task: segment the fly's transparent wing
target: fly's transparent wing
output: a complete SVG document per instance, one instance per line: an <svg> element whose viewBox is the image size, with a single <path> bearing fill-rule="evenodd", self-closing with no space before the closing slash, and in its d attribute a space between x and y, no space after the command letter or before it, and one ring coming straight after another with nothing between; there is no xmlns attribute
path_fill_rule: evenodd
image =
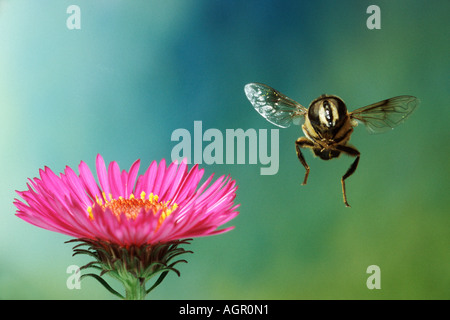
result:
<svg viewBox="0 0 450 320"><path fill-rule="evenodd" d="M364 124L369 132L370 134L386 132L400 124L416 109L419 104L419 99L412 96L400 96L388 99L355 110L349 114L351 119L354 119Z"/></svg>
<svg viewBox="0 0 450 320"><path fill-rule="evenodd" d="M257 83L248 83L244 89L247 97L255 109L257 111L270 122L280 127L285 128L289 127L293 122L296 124L301 124L307 111L308 110L295 101L282 94L276 90L266 85Z"/></svg>

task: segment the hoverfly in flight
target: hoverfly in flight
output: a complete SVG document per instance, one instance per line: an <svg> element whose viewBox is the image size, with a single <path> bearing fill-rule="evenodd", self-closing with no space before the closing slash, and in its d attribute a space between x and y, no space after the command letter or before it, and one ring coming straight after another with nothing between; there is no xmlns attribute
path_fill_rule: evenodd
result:
<svg viewBox="0 0 450 320"><path fill-rule="evenodd" d="M324 160L328 160L339 157L343 153L356 158L341 179L343 199L346 206L350 207L347 200L345 185L345 180L355 172L360 158L360 152L353 146L348 143L354 127L360 122L364 124L370 133L381 133L393 128L401 123L415 110L420 101L415 97L403 95L388 99L348 112L344 100L334 95L322 95L312 101L308 108L305 107L274 89L266 85L258 83L250 83L245 86L246 96L256 110L268 121L282 128L287 128L293 123L301 125L305 136L295 140L297 156L306 171L302 185L306 185L310 169L301 152L301 148L311 148L314 154Z"/></svg>

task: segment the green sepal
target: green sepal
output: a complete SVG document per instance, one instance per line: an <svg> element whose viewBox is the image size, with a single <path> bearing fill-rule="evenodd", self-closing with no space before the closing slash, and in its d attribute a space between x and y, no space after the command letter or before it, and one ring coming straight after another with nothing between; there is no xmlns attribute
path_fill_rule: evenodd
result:
<svg viewBox="0 0 450 320"><path fill-rule="evenodd" d="M158 278L156 282L148 289L146 290L146 294L150 293L150 292L160 284L167 275L170 272L168 271L164 271Z"/></svg>
<svg viewBox="0 0 450 320"><path fill-rule="evenodd" d="M158 286L164 279L171 270L180 276L180 272L173 267L180 262L188 263L181 259L168 264L174 258L184 253L194 253L178 246L181 244L190 244L191 239L178 240L167 243L149 244L139 246L122 246L104 241L83 238L66 241L69 242L81 242L74 246L74 255L85 254L95 259L79 269L84 269L93 268L101 271L99 275L91 273L84 276L90 276L96 279L109 291L122 299L143 299L147 294ZM102 277L106 273L118 280L124 285L126 293L125 297L112 288ZM145 289L146 283L152 278L159 274L159 277L149 289ZM81 249L84 246L88 247Z"/></svg>
<svg viewBox="0 0 450 320"><path fill-rule="evenodd" d="M91 277L95 279L106 288L109 292L122 299L125 299L125 297L115 290L100 276L96 274L90 273L89 274L85 274L80 277L80 280L85 277Z"/></svg>

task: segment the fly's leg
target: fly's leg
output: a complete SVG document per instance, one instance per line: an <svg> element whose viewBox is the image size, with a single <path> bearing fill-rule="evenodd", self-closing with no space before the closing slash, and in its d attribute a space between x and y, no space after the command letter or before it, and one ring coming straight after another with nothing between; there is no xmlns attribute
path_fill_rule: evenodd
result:
<svg viewBox="0 0 450 320"><path fill-rule="evenodd" d="M295 142L296 146L296 150L298 158L304 167L306 171L302 185L306 185L310 169L304 158L300 148L312 148L314 147L314 143L306 138L304 137L299 137Z"/></svg>
<svg viewBox="0 0 450 320"><path fill-rule="evenodd" d="M347 207L350 207L347 200L345 184L345 180L354 173L358 165L360 157L360 153L355 147L346 145L342 146L343 145L339 145L335 146L335 148L340 151L350 156L356 157L356 158L347 171L341 179L343 198L344 202Z"/></svg>

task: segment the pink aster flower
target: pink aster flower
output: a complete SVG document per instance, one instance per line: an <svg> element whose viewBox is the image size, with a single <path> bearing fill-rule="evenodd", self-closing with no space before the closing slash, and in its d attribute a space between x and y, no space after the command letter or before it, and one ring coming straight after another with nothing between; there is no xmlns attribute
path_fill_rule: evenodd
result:
<svg viewBox="0 0 450 320"><path fill-rule="evenodd" d="M177 246L188 243L191 238L218 234L228 231L234 227L218 228L238 215L237 206L233 203L237 187L234 180L223 176L211 184L213 176L209 177L198 189L204 171L196 165L189 170L185 161L178 165L175 161L167 167L164 159L158 164L153 161L143 175L138 176L140 160L135 161L128 171L121 171L117 162L111 162L107 169L102 157L98 155L96 160L97 182L85 161L80 163L78 176L69 166L58 176L48 168L40 171L40 178L29 179L28 190L17 192L24 201L15 199L14 203L18 210L16 216L36 226L68 235L75 238L80 244L74 247L75 254L87 253L97 259L83 268L94 267L103 271L100 275L88 274L98 280L111 292L122 297L100 277L107 272L122 282L126 290L127 298L142 298L152 289L161 282L169 270L179 272L172 267L183 259L168 264L177 255L187 252ZM154 286L146 291L145 282L158 273L162 273ZM88 250L79 248L88 245Z"/></svg>

